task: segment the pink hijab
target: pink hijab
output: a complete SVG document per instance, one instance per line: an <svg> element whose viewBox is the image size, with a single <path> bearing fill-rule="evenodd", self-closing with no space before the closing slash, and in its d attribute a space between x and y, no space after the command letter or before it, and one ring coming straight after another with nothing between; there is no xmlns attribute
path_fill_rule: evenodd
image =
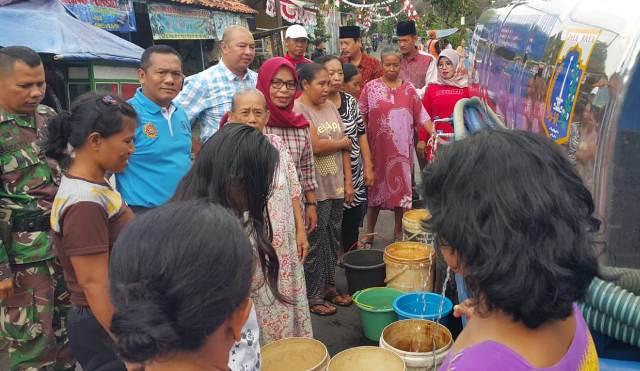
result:
<svg viewBox="0 0 640 371"><path fill-rule="evenodd" d="M270 85L273 78L280 68L286 68L290 70L293 76L293 79L296 84L298 83L297 74L294 66L286 59L282 57L273 57L263 63L259 70L258 74L257 89L264 94L268 109L270 113L270 117L267 125L272 127L291 128L305 128L309 126L309 123L303 115L293 113L294 97L286 108L280 108L273 103L270 96Z"/></svg>
<svg viewBox="0 0 640 371"><path fill-rule="evenodd" d="M441 58L445 57L451 61L455 72L453 77L449 79L445 79L443 78L439 68L438 69L438 75L437 84L447 86L453 86L459 88L464 88L468 86L468 79L466 75L460 73L458 68L460 60L460 56L455 50L451 49L444 49L440 54L437 60L439 61Z"/></svg>

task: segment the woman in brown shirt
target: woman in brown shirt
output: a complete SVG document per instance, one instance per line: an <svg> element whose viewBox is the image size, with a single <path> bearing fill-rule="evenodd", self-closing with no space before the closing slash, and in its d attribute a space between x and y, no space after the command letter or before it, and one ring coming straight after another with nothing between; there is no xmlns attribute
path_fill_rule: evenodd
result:
<svg viewBox="0 0 640 371"><path fill-rule="evenodd" d="M63 112L48 123L48 140L45 144L46 155L57 160L66 168L52 208L51 221L54 243L68 286L73 307L67 315L67 327L72 351L84 370L126 370L125 366L112 349L112 342L109 333L113 309L109 296L108 274L110 254L114 243L120 231L133 217L133 213L124 202L117 191L106 178L107 173L123 171L134 148L133 141L137 115L130 105L115 96L88 93L75 100L70 112Z"/></svg>

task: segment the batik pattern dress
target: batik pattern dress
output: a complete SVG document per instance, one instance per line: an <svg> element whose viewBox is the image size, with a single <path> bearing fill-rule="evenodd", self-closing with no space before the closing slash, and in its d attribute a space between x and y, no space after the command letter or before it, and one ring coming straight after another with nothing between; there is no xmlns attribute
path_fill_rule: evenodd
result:
<svg viewBox="0 0 640 371"><path fill-rule="evenodd" d="M413 158L412 154L414 133L418 126L422 125L430 119L415 89L410 83L405 81L397 88L390 88L379 78L366 84L360 97L359 104L361 113L366 119L366 129L373 160L375 175L374 185L369 190L368 201L369 207L379 207L385 209L393 209L397 208L410 209L412 204L411 172L413 168Z"/></svg>
<svg viewBox="0 0 640 371"><path fill-rule="evenodd" d="M268 201L269 216L271 221L273 237L272 244L278 256L280 265L279 276L279 292L293 303L286 304L275 299L264 279L262 272L258 266L254 279L254 289L252 293L252 299L255 306L260 327L260 341L262 345L281 339L289 337L313 337L306 287L303 263L298 259L297 249L295 219L292 207L292 198L301 196L301 189L296 168L288 151L287 146L281 138L272 134L265 134L271 143L279 151L279 164L273 187L272 193Z"/></svg>

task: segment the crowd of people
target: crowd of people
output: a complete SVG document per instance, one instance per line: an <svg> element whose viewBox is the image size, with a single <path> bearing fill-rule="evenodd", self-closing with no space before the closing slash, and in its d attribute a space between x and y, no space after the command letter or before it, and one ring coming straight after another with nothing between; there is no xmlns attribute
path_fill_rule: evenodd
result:
<svg viewBox="0 0 640 371"><path fill-rule="evenodd" d="M354 300L336 287L336 262L352 248L371 248L381 209L395 213L394 237L400 240L402 212L412 208L413 160L416 149L421 168L428 162L426 139L449 128L432 123L432 118L449 118L457 101L469 95L457 51L447 48L435 56L418 50L415 23L407 21L397 23L398 48L384 48L379 59L364 53L358 26L340 27L340 56L324 55L323 43L316 43L316 60L306 59L309 38L303 26L293 25L285 32L286 56L269 58L257 72L248 69L256 54L252 32L238 25L224 30L220 63L185 79L180 55L170 46L156 45L143 52L138 73L141 86L128 102L109 94L86 93L74 101L69 110L57 113L41 105L45 84L43 64L36 52L21 45L0 49L0 82L9 88L0 90L0 181L0 300L0 335L8 340L11 370L41 369L73 370L77 361L84 370L260 370L260 346L288 337L312 337L311 315L331 315ZM454 194L469 187L467 177L447 179L446 169L458 166L459 156L472 156L457 144L445 162L425 172L427 202L434 216L432 227L461 255L448 265L468 273L478 298L495 299L481 284L504 279L481 275L469 257L495 252L486 249L477 253L462 236L467 233L447 227L467 219L451 210L473 210L473 206L456 203ZM548 320L573 316L571 302L583 296L586 286L576 283L577 288L565 287L567 303L536 314L507 308L506 312L532 329ZM575 214L560 216L574 222L572 248L583 248L582 215L594 205L573 203ZM506 139L497 134L473 143L481 160L482 150ZM595 274L591 255L565 264L589 266L580 272L584 277ZM522 145L553 152L548 144L524 137ZM575 327L566 325L558 346L564 345ZM486 303L486 310L502 308L502 301ZM366 214L368 229L363 239L359 233ZM201 125L199 139L192 135L193 124ZM473 215L492 213L490 204ZM518 228L509 223L490 228Z"/></svg>

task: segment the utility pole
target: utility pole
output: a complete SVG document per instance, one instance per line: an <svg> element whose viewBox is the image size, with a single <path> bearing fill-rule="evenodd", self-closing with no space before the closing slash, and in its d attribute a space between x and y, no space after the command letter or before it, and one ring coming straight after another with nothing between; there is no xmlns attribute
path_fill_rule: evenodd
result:
<svg viewBox="0 0 640 371"><path fill-rule="evenodd" d="M282 30L277 31L277 41L274 39L276 46L276 50L277 55L284 55L284 40L282 36ZM274 0L275 2L276 12L275 10L276 15L277 29L281 28L283 25L282 13L281 4L280 0Z"/></svg>
<svg viewBox="0 0 640 371"><path fill-rule="evenodd" d="M281 4L280 0L275 0L276 14L277 27L282 27L283 25L281 9Z"/></svg>

